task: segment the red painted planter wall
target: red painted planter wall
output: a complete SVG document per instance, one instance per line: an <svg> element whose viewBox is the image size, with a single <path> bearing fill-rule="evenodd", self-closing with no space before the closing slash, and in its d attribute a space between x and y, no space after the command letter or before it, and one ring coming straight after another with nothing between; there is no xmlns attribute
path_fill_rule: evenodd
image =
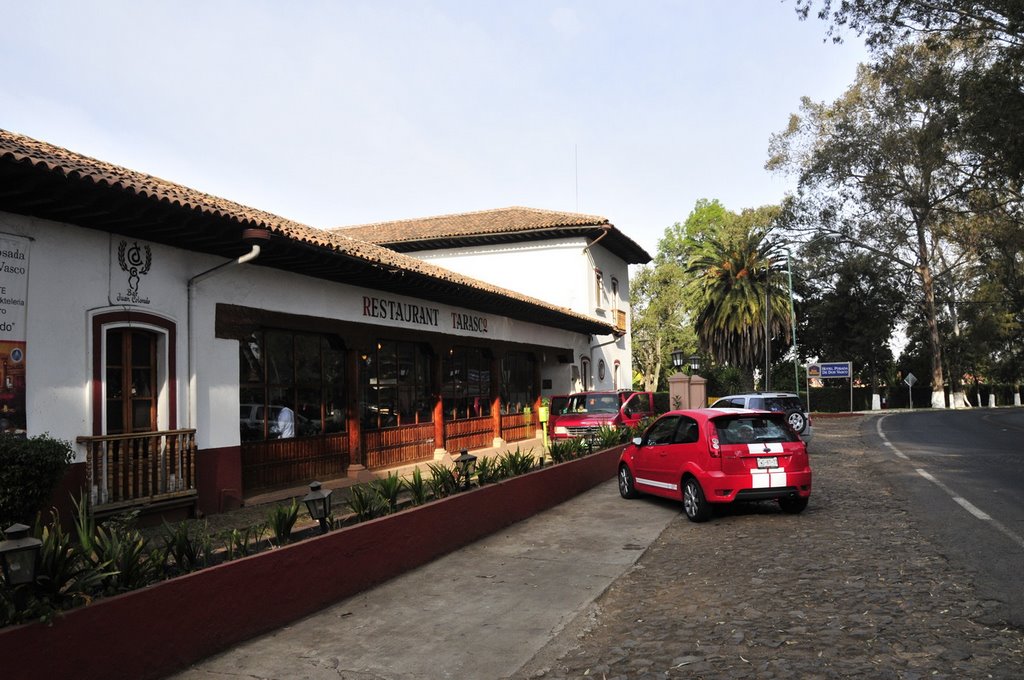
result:
<svg viewBox="0 0 1024 680"><path fill-rule="evenodd" d="M5 680L66 678L106 680L160 678L201 659L367 589L516 522L550 508L614 476L621 446L579 460L565 463L281 548L221 565L67 612L50 626L33 624L0 630L0 676Z"/></svg>

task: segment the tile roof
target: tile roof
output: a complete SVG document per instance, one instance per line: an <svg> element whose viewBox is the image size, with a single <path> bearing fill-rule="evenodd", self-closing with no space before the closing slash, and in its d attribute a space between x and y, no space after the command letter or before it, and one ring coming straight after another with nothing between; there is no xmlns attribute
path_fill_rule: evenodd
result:
<svg viewBox="0 0 1024 680"><path fill-rule="evenodd" d="M536 240L576 236L597 237L606 232L611 237L605 245L629 263L648 263L651 258L641 247L620 231L604 216L514 206L505 208L336 228L332 231L338 232L405 252L490 242Z"/></svg>
<svg viewBox="0 0 1024 680"><path fill-rule="evenodd" d="M427 300L436 286L425 292L416 281L432 281L436 284L449 284L481 293L493 305L512 302L526 310L512 317L530 321L529 308L552 320L561 319L560 327L588 328L591 333L610 333L612 328L607 322L444 269L392 250L342 233L315 228L143 173L127 169L15 133L0 129L0 158L4 171L0 185L9 190L14 178L40 177L40 173L47 178L55 176L93 192L107 189L168 208L175 208L230 221L244 228L255 227L266 229L277 236L341 258L356 260L391 271L412 274L406 294ZM36 214L23 209L11 198L0 199L0 209ZM61 197L55 196L48 199L63 215L74 209L61 204ZM182 224L179 237L191 235L188 224ZM31 204L39 206L41 198L34 197ZM450 301L451 291L446 291L444 302Z"/></svg>
<svg viewBox="0 0 1024 680"><path fill-rule="evenodd" d="M514 206L512 207L423 218L393 221L336 228L342 233L376 243L390 243L444 237L516 232L570 226L610 225L609 219L601 216L545 210Z"/></svg>

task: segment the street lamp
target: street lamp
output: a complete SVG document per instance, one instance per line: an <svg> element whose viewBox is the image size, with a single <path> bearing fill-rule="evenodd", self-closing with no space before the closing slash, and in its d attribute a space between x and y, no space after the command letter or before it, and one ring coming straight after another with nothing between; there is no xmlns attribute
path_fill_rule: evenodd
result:
<svg viewBox="0 0 1024 680"><path fill-rule="evenodd" d="M463 483L463 488L468 489L470 485L470 479L475 470L477 457L468 453L468 449L462 449L458 458L454 460L459 472L459 476Z"/></svg>
<svg viewBox="0 0 1024 680"><path fill-rule="evenodd" d="M38 556L41 550L42 541L28 536L30 528L23 524L17 523L4 530L6 540L0 542L0 563L5 581L10 586L16 586L34 582Z"/></svg>
<svg viewBox="0 0 1024 680"><path fill-rule="evenodd" d="M691 375L695 373L700 370L701 364L701 358L697 355L691 355L688 360L689 367L689 371Z"/></svg>
<svg viewBox="0 0 1024 680"><path fill-rule="evenodd" d="M327 533L327 520L331 511L331 495L333 490L322 491L322 486L320 482L316 481L309 484L310 491L303 499L311 518L319 522L322 535Z"/></svg>

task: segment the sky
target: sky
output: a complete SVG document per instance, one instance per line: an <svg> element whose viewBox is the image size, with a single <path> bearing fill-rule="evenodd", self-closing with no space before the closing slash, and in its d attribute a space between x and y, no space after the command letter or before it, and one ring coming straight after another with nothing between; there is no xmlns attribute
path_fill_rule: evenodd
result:
<svg viewBox="0 0 1024 680"><path fill-rule="evenodd" d="M783 130L803 97L832 102L849 86L867 51L854 35L841 46L825 41L825 24L796 19L792 0L452 1L375 0L233 1L0 0L5 30L0 53L0 127L301 222L322 228L517 206L602 215L653 254L666 227L684 220L700 198L717 199L732 211L779 202L796 181L764 171L770 134Z"/></svg>

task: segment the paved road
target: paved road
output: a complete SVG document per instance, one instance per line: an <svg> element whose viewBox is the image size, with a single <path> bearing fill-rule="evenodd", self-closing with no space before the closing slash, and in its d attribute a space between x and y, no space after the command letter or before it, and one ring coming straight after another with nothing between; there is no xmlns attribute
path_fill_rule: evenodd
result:
<svg viewBox="0 0 1024 680"><path fill-rule="evenodd" d="M962 411L925 411L890 415L878 420L875 428L883 443L911 474L893 477L913 500L910 507L917 522L934 536L936 542L945 545L949 555L975 573L979 591L985 596L1006 602L1001 617L1024 629L1024 587L1021 582L1024 571L1024 409L974 409Z"/></svg>

